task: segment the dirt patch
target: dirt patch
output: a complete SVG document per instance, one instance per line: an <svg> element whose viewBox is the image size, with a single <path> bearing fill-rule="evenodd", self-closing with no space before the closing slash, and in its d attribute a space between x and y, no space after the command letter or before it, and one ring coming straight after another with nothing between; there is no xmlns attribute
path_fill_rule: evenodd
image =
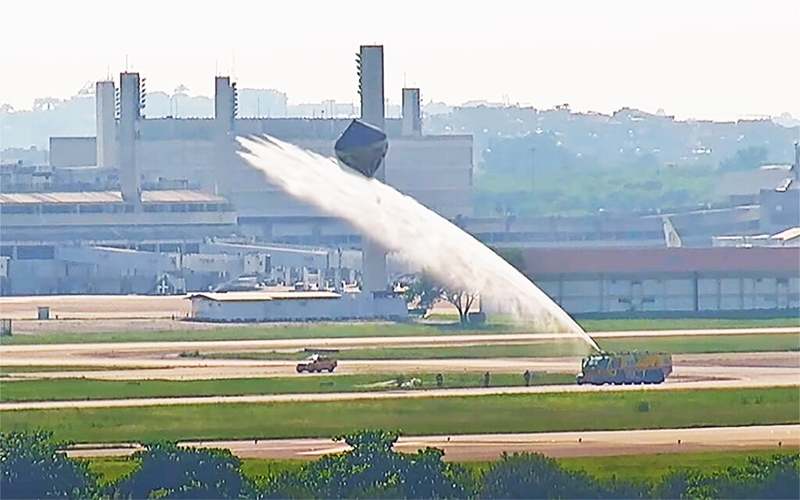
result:
<svg viewBox="0 0 800 500"><path fill-rule="evenodd" d="M679 364L683 366L706 366L754 368L800 368L800 352L765 352L761 353L726 353L683 355L675 355L675 365Z"/></svg>

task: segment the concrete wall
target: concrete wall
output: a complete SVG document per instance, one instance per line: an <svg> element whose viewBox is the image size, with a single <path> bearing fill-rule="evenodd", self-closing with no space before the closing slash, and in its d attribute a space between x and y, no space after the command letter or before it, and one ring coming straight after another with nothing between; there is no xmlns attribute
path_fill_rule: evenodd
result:
<svg viewBox="0 0 800 500"><path fill-rule="evenodd" d="M643 312L688 312L770 310L797 309L800 305L800 277L790 274L763 273L685 274L658 274L650 273L634 275L575 275L567 277L543 277L534 281L543 291L570 314Z"/></svg>
<svg viewBox="0 0 800 500"><path fill-rule="evenodd" d="M96 107L96 165L101 168L114 168L116 159L116 107L115 86L113 81L102 81L96 83L95 101Z"/></svg>
<svg viewBox="0 0 800 500"><path fill-rule="evenodd" d="M192 186L209 193L216 193L226 196L236 208L239 217L320 217L325 215L314 208L291 197L269 182L261 172L249 166L240 158L231 156L229 164L225 166L225 183L218 179L214 158L220 155L212 141L198 140L163 140L159 141L141 141L138 146L141 175L146 182L156 182L160 176L169 179L187 179ZM471 215L472 171L472 139L468 136L400 137L391 141L386 161L386 182L449 219L458 215L467 216ZM298 146L326 156L332 156L334 140L292 140Z"/></svg>
<svg viewBox="0 0 800 500"><path fill-rule="evenodd" d="M269 255L272 266L290 267L297 268L305 267L313 269L325 269L329 263L329 256L327 250L298 249L259 245L243 245L223 243L205 243L200 245L200 252L206 254L221 254L242 255L259 253Z"/></svg>
<svg viewBox="0 0 800 500"><path fill-rule="evenodd" d="M402 318L408 315L405 302L401 297L367 300L359 294L345 294L339 299L294 299L263 301L215 301L200 297L192 297L192 317L197 320L226 322L253 321L259 322L280 321L334 320L377 318Z"/></svg>
<svg viewBox="0 0 800 500"><path fill-rule="evenodd" d="M96 164L97 146L96 137L51 137L49 143L50 161L50 165L56 167L68 167L91 166Z"/></svg>
<svg viewBox="0 0 800 500"><path fill-rule="evenodd" d="M177 255L123 249L81 246L61 246L55 248L55 258L68 264L83 264L101 266L104 272L110 276L115 275L119 276L141 274L155 275L166 272L175 272L179 270L181 265Z"/></svg>

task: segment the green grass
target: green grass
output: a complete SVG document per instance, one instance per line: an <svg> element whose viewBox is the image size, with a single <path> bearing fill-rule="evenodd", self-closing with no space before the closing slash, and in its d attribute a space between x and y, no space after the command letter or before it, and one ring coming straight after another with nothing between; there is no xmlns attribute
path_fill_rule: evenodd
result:
<svg viewBox="0 0 800 500"><path fill-rule="evenodd" d="M749 457L769 458L776 454L790 454L784 449L778 448L771 449L653 454L608 456L600 457L573 457L556 459L563 467L576 471L583 471L598 479L610 479L614 477L622 480L641 481L650 481L657 480L672 471L683 470L701 473L707 473L732 467L743 465ZM242 472L248 477L261 484L284 471L297 471L306 462L301 460L254 459L246 458L242 460ZM90 469L100 474L102 483L110 483L133 471L138 466L135 461L117 457L89 458ZM492 462L459 462L469 469L479 478Z"/></svg>
<svg viewBox="0 0 800 500"><path fill-rule="evenodd" d="M130 460L125 457L98 457L85 460L89 463L89 469L100 475L100 485L106 485L115 482L138 468L138 462Z"/></svg>
<svg viewBox="0 0 800 500"><path fill-rule="evenodd" d="M774 448L746 451L723 451L680 453L670 453L601 457L574 457L558 459L565 466L574 470L582 470L594 477L608 479L615 477L620 479L640 481L645 480L656 480L670 472L679 470L699 472L707 472L725 469L729 467L744 465L748 457L769 458L778 453L785 454L792 453L784 448Z"/></svg>
<svg viewBox="0 0 800 500"><path fill-rule="evenodd" d="M796 387L784 388L662 391L601 392L375 400L312 403L244 404L113 408L3 411L1 427L4 432L42 428L53 430L57 438L79 442L111 442L146 441L158 439L189 440L313 437L325 437L366 428L398 429L409 435L603 430L799 423L800 419L799 393ZM647 403L648 411L641 411L642 401Z"/></svg>
<svg viewBox="0 0 800 500"><path fill-rule="evenodd" d="M740 328L798 327L800 327L800 318L745 319L675 318L677 319L625 319L579 320L578 322L585 331L590 332L617 331L677 330Z"/></svg>
<svg viewBox="0 0 800 500"><path fill-rule="evenodd" d="M423 359L465 359L551 357L587 355L591 350L585 342L575 340L557 342L549 341L522 344L488 345L448 347L369 348L345 349L336 354L337 359L346 360ZM770 334L761 335L666 337L607 339L598 339L602 348L611 352L634 350L664 351L674 354L687 354L733 352L759 352L800 351L800 337L793 334ZM308 356L304 351L292 352L274 351L227 352L206 354L201 357L216 359L238 359L295 360Z"/></svg>
<svg viewBox="0 0 800 500"><path fill-rule="evenodd" d="M118 381L79 379L24 380L3 383L0 398L1 402L23 401L80 400L196 396L282 394L379 391L391 389L386 388L361 386L395 379L398 375L373 375L310 375L302 377L290 377L172 381L162 380ZM444 388L480 387L483 382L483 373L482 372L444 374ZM576 380L573 374L541 374L531 380L532 385L571 384ZM491 386L524 386L523 374L494 374L491 378ZM436 388L435 373L412 375L422 380L423 388Z"/></svg>
<svg viewBox="0 0 800 500"><path fill-rule="evenodd" d="M532 327L501 322L495 322L480 326L463 327L453 324L425 324L412 322L396 324L357 323L341 324L262 325L226 327L204 330L183 330L139 332L91 333L21 334L0 338L1 345L25 344L41 344L107 342L169 341L199 341L309 338L329 338L385 336L438 335L446 334L532 332ZM661 319L583 320L578 323L589 332L722 328L775 327L800 326L800 318L777 318L773 319L743 319L739 320L719 319Z"/></svg>

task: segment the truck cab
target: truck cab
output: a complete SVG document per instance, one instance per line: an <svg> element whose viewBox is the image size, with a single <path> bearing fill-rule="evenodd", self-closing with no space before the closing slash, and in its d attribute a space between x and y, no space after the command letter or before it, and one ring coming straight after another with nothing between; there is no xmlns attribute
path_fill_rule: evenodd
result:
<svg viewBox="0 0 800 500"><path fill-rule="evenodd" d="M325 371L332 373L338 364L336 360L324 355L314 354L307 358L304 362L299 363L296 368L297 373L318 373Z"/></svg>

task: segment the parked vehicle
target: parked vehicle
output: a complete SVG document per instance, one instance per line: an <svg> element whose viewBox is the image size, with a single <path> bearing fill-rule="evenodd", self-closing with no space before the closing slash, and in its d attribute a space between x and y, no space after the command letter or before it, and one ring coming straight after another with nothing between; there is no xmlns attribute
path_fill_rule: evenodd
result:
<svg viewBox="0 0 800 500"><path fill-rule="evenodd" d="M319 373L325 371L332 373L337 366L337 361L327 356L316 354L314 354L302 362L297 365L296 369L298 373Z"/></svg>

